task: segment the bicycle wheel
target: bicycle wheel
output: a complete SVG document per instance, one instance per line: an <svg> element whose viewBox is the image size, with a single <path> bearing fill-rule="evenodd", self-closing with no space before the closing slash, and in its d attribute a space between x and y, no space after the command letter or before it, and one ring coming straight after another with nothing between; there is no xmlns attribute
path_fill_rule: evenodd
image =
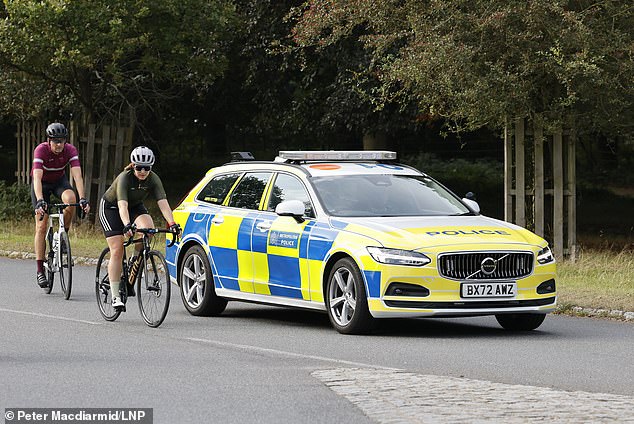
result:
<svg viewBox="0 0 634 424"><path fill-rule="evenodd" d="M61 288L64 294L64 297L67 301L70 297L72 286L72 267L73 267L70 243L67 232L62 232L60 235L59 245L61 261L61 265L59 269L60 282Z"/></svg>
<svg viewBox="0 0 634 424"><path fill-rule="evenodd" d="M106 321L113 321L117 319L121 313L121 310L116 310L112 305L112 300L110 292L110 284L108 276L108 265L110 258L110 253L109 248L105 248L100 255L97 265L95 284L96 297L100 313Z"/></svg>
<svg viewBox="0 0 634 424"><path fill-rule="evenodd" d="M171 287L166 260L162 254L155 250L151 250L146 256L142 258L141 266L137 275L137 297L140 310L142 316L147 325L154 328L160 326L168 312L171 292Z"/></svg>
<svg viewBox="0 0 634 424"><path fill-rule="evenodd" d="M46 236L46 251L45 256L46 260L45 267L45 274L47 278L48 282L48 287L43 290L46 294L50 294L52 290L53 286L55 273L53 272L54 266L53 234L50 226Z"/></svg>

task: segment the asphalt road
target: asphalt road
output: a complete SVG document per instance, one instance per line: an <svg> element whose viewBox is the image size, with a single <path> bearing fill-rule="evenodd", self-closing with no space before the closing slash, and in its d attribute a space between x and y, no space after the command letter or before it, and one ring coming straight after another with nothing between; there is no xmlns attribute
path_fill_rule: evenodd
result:
<svg viewBox="0 0 634 424"><path fill-rule="evenodd" d="M450 390L453 396L471 397L473 405L496 401L478 399L484 389L501 397L526 396L521 390L531 389L538 398L555 398L554 410L563 405L557 398L589 406L594 398L614 414L608 421L628 421L634 410L634 327L633 323L550 315L537 331L515 335L501 329L493 317L385 321L369 336L344 336L331 329L326 314L232 302L220 318L191 317L182 306L177 286L173 286L171 309L161 328L151 329L143 323L134 301L114 324L102 320L94 298L94 267L75 266L73 295L69 301L63 300L58 284L48 296L35 285L35 262L0 258L0 408L123 407L153 408L155 423L221 422L230 423L412 422L406 410L419 399L402 406L398 401L381 399L387 386L400 399L432 383L436 394ZM479 414L476 407L471 413L485 421L496 421ZM540 419L558 417L543 411ZM448 421L459 420L449 409ZM374 397L357 396L360 390ZM589 423L597 420L585 415Z"/></svg>

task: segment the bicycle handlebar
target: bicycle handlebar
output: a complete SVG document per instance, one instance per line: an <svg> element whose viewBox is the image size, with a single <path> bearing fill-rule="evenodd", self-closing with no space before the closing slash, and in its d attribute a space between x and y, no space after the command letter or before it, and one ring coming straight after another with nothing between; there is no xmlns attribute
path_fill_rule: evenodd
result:
<svg viewBox="0 0 634 424"><path fill-rule="evenodd" d="M52 209L56 209L60 212L62 212L65 208L70 206L81 207L80 203L51 203L50 205L49 203L47 210L44 211L45 214L49 214L50 216L49 210ZM44 214L43 214L39 216L39 221L43 221Z"/></svg>
<svg viewBox="0 0 634 424"><path fill-rule="evenodd" d="M171 247L179 238L177 234L173 232L168 229L148 228L137 228L133 231L136 233L137 232L150 235L161 233L172 234L172 239L170 243L167 247ZM124 248L135 242L133 234L128 240L124 242Z"/></svg>

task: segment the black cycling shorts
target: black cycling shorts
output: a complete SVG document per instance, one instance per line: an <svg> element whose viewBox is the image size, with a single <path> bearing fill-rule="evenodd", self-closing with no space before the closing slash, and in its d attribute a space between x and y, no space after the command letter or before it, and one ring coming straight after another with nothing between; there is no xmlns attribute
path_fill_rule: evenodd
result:
<svg viewBox="0 0 634 424"><path fill-rule="evenodd" d="M61 200L62 193L67 190L73 190L73 189L65 175L63 176L56 181L52 182L42 182L42 189L43 199L48 203L50 203L51 194L53 194ZM33 183L31 183L31 197L33 209L35 209L38 200L36 197L34 190Z"/></svg>
<svg viewBox="0 0 634 424"><path fill-rule="evenodd" d="M102 198L99 205L99 220L106 238L117 235L123 235L123 231L124 225L120 217L118 207L117 205L113 205ZM148 214L148 211L142 202L141 203L132 207L128 207L128 211L131 222L134 222L137 217L144 214Z"/></svg>

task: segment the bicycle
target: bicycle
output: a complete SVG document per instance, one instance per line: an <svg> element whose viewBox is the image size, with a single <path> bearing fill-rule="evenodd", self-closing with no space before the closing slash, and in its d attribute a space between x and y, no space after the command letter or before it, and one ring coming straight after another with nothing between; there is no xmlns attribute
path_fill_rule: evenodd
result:
<svg viewBox="0 0 634 424"><path fill-rule="evenodd" d="M54 282L55 274L59 272L59 278L61 287L66 301L70 298L72 286L72 271L73 263L71 251L70 241L64 225L64 221L63 212L66 207L81 207L80 203L54 203L49 205L48 213L49 217L46 238L47 249L46 256L46 260L44 264L45 272L48 282L48 286L45 290L45 294L50 294L52 290ZM56 218L58 222L58 228L55 232L53 222ZM42 220L43 216L39 218Z"/></svg>
<svg viewBox="0 0 634 424"><path fill-rule="evenodd" d="M172 246L177 240L177 234L169 230L152 228L137 228L134 232L143 234L143 238L135 239L133 234L124 244L124 248L133 243L142 243L143 247L137 258L140 263L134 279L139 309L146 324L151 327L155 328L161 325L168 312L171 293L171 286L167 263L164 256L161 252L152 249L150 235L161 233L172 233L172 239L168 247ZM101 315L108 321L115 321L125 309L128 296L128 284L132 264L127 261L125 249L122 264L122 275L119 293L124 306L120 308L113 308L108 271L108 266L110 255L110 250L107 246L102 252L98 260L96 274L95 287L96 297Z"/></svg>

